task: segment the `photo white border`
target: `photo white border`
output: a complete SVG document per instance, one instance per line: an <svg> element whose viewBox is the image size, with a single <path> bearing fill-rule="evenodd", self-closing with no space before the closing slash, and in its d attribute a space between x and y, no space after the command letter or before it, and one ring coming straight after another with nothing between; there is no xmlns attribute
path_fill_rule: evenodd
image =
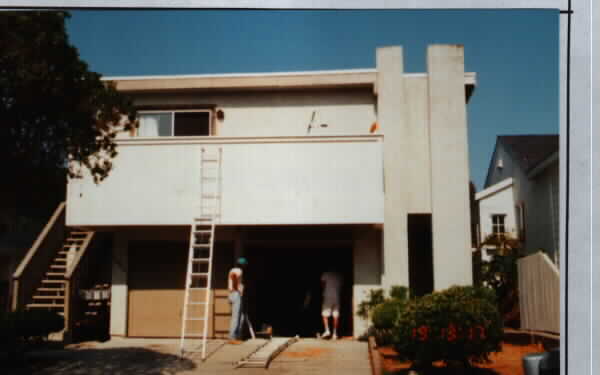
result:
<svg viewBox="0 0 600 375"><path fill-rule="evenodd" d="M591 61L592 53L591 35L592 15L592 0L374 0L367 2L360 0L264 0L223 0L219 1L197 0L144 1L128 0L94 0L88 1L70 0L0 0L0 7L73 8L99 8L108 6L118 8L262 8L325 9L329 8L348 9L520 9L558 9L566 11L571 7L570 70L567 74L567 28L568 13L560 13L560 179L561 276L566 274L565 266L568 262L568 278L561 277L561 374L580 375L595 373L600 375L600 354L592 337L600 337L600 324L594 325L593 311L599 311L598 298L592 303L592 291L600 289L600 277L592 269L600 265L600 254L596 243L592 252L592 237L593 229L600 233L600 226L592 221L592 217L598 217L599 210L597 201L592 201L592 190L598 197L600 184L598 173L592 174L592 159L599 160L600 155L597 147L592 150L592 138L597 141L598 128L592 135L591 119L592 81ZM598 29L598 3L594 15L594 43L599 46L600 40ZM594 114L598 113L599 81L597 73L593 80L596 106ZM567 112L567 76L570 80L570 107ZM567 113L570 119L569 130L568 167L567 163ZM565 201L567 172L569 176L569 203ZM568 297L568 315L565 320L565 301ZM569 232L567 240L565 233L567 214ZM594 54L596 63L600 57L596 47ZM565 354L568 350L569 360L565 367ZM565 252L568 240L569 255ZM568 335L564 332L568 326Z"/></svg>

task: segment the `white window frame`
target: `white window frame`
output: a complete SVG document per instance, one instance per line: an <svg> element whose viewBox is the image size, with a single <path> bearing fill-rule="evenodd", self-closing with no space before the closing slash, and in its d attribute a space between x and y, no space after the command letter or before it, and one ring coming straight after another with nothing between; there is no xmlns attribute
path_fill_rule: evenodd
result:
<svg viewBox="0 0 600 375"><path fill-rule="evenodd" d="M175 113L195 113L204 112L208 113L209 117L209 134L204 137L217 136L216 128L214 120L214 111L211 109L204 109L176 110L178 109L170 110L162 110L159 109L155 110L142 110L138 111L138 115L141 115L149 113L171 114L171 135L167 136L160 136L163 137L183 137L181 136L175 136L174 133L175 117ZM136 131L136 137L140 137L139 134L139 127Z"/></svg>
<svg viewBox="0 0 600 375"><path fill-rule="evenodd" d="M506 214L490 214L491 218L492 226L491 225L492 234L497 236L506 234ZM498 224L493 221L497 217L502 218L502 224ZM505 229L502 231L496 231L496 228L501 229L499 228Z"/></svg>

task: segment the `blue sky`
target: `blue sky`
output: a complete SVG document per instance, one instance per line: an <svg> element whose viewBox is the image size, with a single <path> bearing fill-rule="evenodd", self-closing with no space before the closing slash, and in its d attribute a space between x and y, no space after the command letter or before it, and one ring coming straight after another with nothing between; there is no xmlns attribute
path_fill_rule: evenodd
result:
<svg viewBox="0 0 600 375"><path fill-rule="evenodd" d="M79 50L82 58L89 63L91 69L107 76L228 73L371 68L375 68L375 50L377 46L403 45L406 72L425 72L426 45L436 43L463 44L465 49L465 70L477 73L478 85L468 107L470 172L478 190L482 188L496 137L501 134L537 134L558 133L559 73L558 59L559 15L557 10L452 10L418 11L340 10L332 11L218 10L136 11L73 11L67 27L71 41Z"/></svg>

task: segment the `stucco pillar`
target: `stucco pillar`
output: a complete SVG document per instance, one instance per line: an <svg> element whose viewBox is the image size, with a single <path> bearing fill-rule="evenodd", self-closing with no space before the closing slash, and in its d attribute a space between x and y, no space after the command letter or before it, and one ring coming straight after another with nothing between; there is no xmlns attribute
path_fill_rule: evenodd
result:
<svg viewBox="0 0 600 375"><path fill-rule="evenodd" d="M410 182L407 176L407 164L410 160L405 145L410 142L408 128L403 71L403 55L401 47L386 47L377 49L377 120L384 135L384 192L385 196L384 207L383 264L383 285L386 289L393 285L401 285L408 286L409 279L408 270L408 251L406 190Z"/></svg>
<svg viewBox="0 0 600 375"><path fill-rule="evenodd" d="M127 336L128 297L128 287L127 283L128 269L128 239L125 233L117 232L115 236L112 258L112 275L111 296L110 319L110 336Z"/></svg>
<svg viewBox="0 0 600 375"><path fill-rule="evenodd" d="M434 290L440 290L455 285L472 285L470 229L469 181L466 104L464 77L464 54L463 47L459 45L431 45L427 51L427 69L428 73L430 120L431 185L433 246Z"/></svg>
<svg viewBox="0 0 600 375"><path fill-rule="evenodd" d="M381 288L381 232L370 226L357 228L354 233L353 260L354 267L353 272L353 336L357 337L366 332L369 322L361 318L357 315L358 305L367 298L370 290Z"/></svg>

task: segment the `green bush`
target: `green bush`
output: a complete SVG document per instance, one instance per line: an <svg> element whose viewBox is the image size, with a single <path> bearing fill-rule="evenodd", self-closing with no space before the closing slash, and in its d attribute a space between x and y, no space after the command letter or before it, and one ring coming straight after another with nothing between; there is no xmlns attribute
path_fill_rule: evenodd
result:
<svg viewBox="0 0 600 375"><path fill-rule="evenodd" d="M395 285L390 287L390 296L392 299L401 300L407 300L409 297L409 288L404 286L401 286Z"/></svg>
<svg viewBox="0 0 600 375"><path fill-rule="evenodd" d="M25 351L33 344L46 339L49 334L61 331L64 327L64 318L56 312L40 310L26 310L0 314L0 352L6 354L19 353Z"/></svg>
<svg viewBox="0 0 600 375"><path fill-rule="evenodd" d="M369 291L367 299L359 303L357 311L358 316L364 319L370 319L373 309L378 305L384 302L385 298L383 289L374 289Z"/></svg>
<svg viewBox="0 0 600 375"><path fill-rule="evenodd" d="M455 286L443 291L406 301L404 306L399 311L392 330L392 339L394 347L402 359L426 365L439 360L446 362L460 362L466 365L487 361L490 353L499 351L503 333L502 321L496 305L496 298L494 292L488 288L464 287Z"/></svg>
<svg viewBox="0 0 600 375"><path fill-rule="evenodd" d="M401 310L406 305L406 301L402 300L394 299L389 299L384 302L380 304L373 309L372 318L372 323L376 329L389 329L393 328L395 322Z"/></svg>
<svg viewBox="0 0 600 375"><path fill-rule="evenodd" d="M379 346L386 346L392 344L392 334L395 323L401 311L406 306L406 300L396 299L388 299L376 306L373 310L372 316L373 330L373 334Z"/></svg>

